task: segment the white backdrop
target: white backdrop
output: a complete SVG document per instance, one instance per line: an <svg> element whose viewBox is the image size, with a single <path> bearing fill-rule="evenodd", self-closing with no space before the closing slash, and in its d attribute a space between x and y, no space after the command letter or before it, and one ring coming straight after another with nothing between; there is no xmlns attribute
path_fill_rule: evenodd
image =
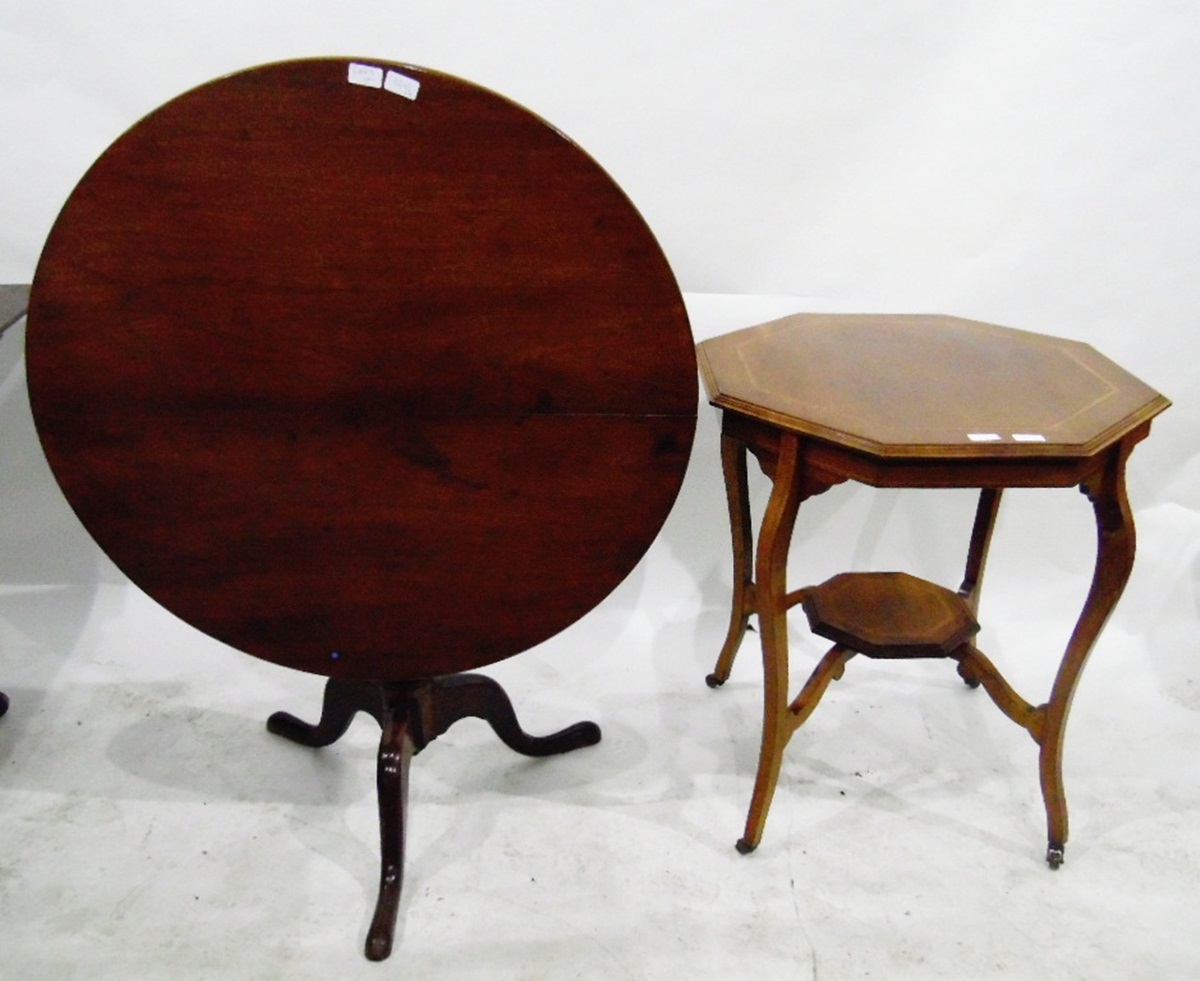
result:
<svg viewBox="0 0 1200 981"><path fill-rule="evenodd" d="M209 0L204 5L148 0L4 0L0 22L0 281L28 280L54 215L86 167L126 127L175 94L218 75L277 58L344 54L393 59L445 70L498 90L540 113L583 145L622 184L656 231L686 292L794 295L796 306L953 313L1089 339L1180 403L1156 432L1156 484L1180 474L1200 428L1188 402L1197 372L1185 356L1200 302L1200 199L1193 187L1200 165L1200 7L1171 0L980 4L935 0L896 3L751 0L744 2L403 2L392 0ZM1199 500L1195 472L1170 498Z"/></svg>
<svg viewBox="0 0 1200 981"><path fill-rule="evenodd" d="M904 3L753 0L746 2L401 2L387 0L209 0L204 5L135 0L4 0L0 22L0 281L28 281L58 209L86 168L121 131L169 98L222 73L288 57L337 54L398 60L448 71L500 91L543 115L586 148L626 189L659 237L690 302L697 338L795 310L915 311L957 314L1089 341L1176 401L1131 463L1131 489L1141 525L1140 597L1151 620L1168 611L1196 620L1200 539L1200 419L1195 334L1200 308L1200 6L1167 0L972 5L946 0ZM694 464L715 481L710 428L702 427ZM1190 650L1176 655L1184 674L1194 677ZM748 308L730 298L765 297Z"/></svg>
<svg viewBox="0 0 1200 981"><path fill-rule="evenodd" d="M1193 751L1200 711L1200 407L1196 333L1200 312L1200 13L1196 0L906 0L585 0L203 0L0 0L0 282L28 282L56 212L93 159L140 117L191 86L262 62L321 54L392 60L448 71L501 92L544 116L587 149L625 189L657 234L686 294L697 339L800 310L950 313L1088 341L1175 401L1129 464L1139 537L1135 575L1084 679L1076 710L1094 717L1070 736L1098 791L1090 806L1099 827L1131 828L1131 852L1170 855L1160 869L1195 870L1194 815L1200 779ZM690 735L669 752L679 786L694 786L691 759L721 733L701 679L712 665L728 611L730 559L713 413L705 410L680 503L644 565L585 624L501 670L526 703L554 690L613 721L617 751L626 690L643 682L657 694L625 736L666 724ZM62 503L39 451L25 399L18 340L0 343L0 685L34 705L61 675L87 678L121 661L119 622L93 595L122 584ZM1095 536L1088 503L1077 493L1025 491L1005 500L984 602L984 645L1020 689L1033 676L1046 692L1047 646L1062 648L1089 579ZM904 568L956 585L972 503L954 492L893 494L844 485L801 508L792 560L798 585L848 567ZM155 629L171 651L205 647L209 656L146 656L133 667L147 683L221 669L223 651L140 612L130 630ZM1076 931L1063 947L1083 949L1126 924L1131 963L1161 935L1184 936L1169 917L1137 921L1124 912ZM1173 807L1160 840L1111 815L1158 798L1137 781L1144 775ZM739 778L753 771L755 700L743 719L729 714ZM1031 923L998 935L1020 947L1049 911L1072 904L1039 894L1023 904ZM577 670L561 654L608 646L623 671ZM43 777L9 767L13 814ZM732 839L747 788L715 795ZM228 670L284 685L281 670L236 657ZM740 657L734 682L760 683L753 650ZM46 787L71 800L76 783L46 766ZM22 956L41 948L41 917L29 914ZM1129 893L1132 902L1162 892L1151 868ZM157 695L144 718L170 721L173 702ZM168 688L181 703L205 705L203 689ZM87 714L112 727L126 723L90 707L97 691L86 689ZM28 592L32 583L75 583L74 593ZM571 820L606 820L612 808L589 808ZM998 927L989 912L986 927L964 931L977 942ZM242 718L228 724L231 746L245 740ZM44 873L51 884L61 863L50 847ZM797 814L810 814L814 794L797 795ZM1170 895L1195 895L1182 877ZM15 707L4 725L25 725ZM836 709L822 732L838 732ZM954 904L975 911L978 895ZM679 815L663 807L673 834Z"/></svg>

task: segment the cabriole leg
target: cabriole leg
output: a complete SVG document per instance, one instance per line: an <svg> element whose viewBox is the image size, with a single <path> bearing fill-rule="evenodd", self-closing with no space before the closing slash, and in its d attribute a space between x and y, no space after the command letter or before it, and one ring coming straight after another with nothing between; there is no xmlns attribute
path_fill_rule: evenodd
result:
<svg viewBox="0 0 1200 981"><path fill-rule="evenodd" d="M1052 869L1062 865L1069 829L1062 768L1063 749L1068 712L1081 672L1096 641L1122 593L1133 566L1135 551L1134 524L1125 489L1125 464L1132 447L1132 441L1125 441L1112 447L1102 469L1084 482L1081 488L1092 502L1097 522L1098 542L1095 570L1090 590L1056 676L1049 701L1045 707L1045 719L1039 759L1041 784L1047 812L1048 832L1047 862Z"/></svg>
<svg viewBox="0 0 1200 981"><path fill-rule="evenodd" d="M369 960L383 960L391 954L403 882L410 758L457 721L471 716L486 720L504 743L515 751L531 757L551 756L598 743L601 737L599 726L584 721L547 736L532 736L521 728L508 696L499 684L482 675L464 674L406 683L384 684L328 680L320 720L315 726L284 712L273 713L267 724L269 731L306 746L325 747L344 735L357 711L367 712L379 722L382 731L377 760L377 786L380 825L381 865L379 893L364 952Z"/></svg>
<svg viewBox="0 0 1200 981"><path fill-rule="evenodd" d="M721 438L721 458L727 495L733 551L733 594L729 628L715 668L705 679L709 687L716 688L723 684L729 677L735 657L746 632L755 603L751 563L752 537L748 489L747 456L745 445L734 437L723 434Z"/></svg>
<svg viewBox="0 0 1200 981"><path fill-rule="evenodd" d="M744 854L753 850L760 842L768 810L776 787L784 749L794 729L788 701L788 662L786 561L801 495L801 467L799 441L794 435L785 433L781 437L779 458L774 477L774 485L763 520L756 561L756 590L764 669L764 708L762 741L756 779L744 835L737 843L737 850Z"/></svg>

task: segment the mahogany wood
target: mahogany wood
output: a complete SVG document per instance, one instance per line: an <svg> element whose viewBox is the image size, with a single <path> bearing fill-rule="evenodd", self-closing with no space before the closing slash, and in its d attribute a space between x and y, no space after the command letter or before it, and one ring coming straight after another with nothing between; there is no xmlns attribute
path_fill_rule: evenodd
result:
<svg viewBox="0 0 1200 981"><path fill-rule="evenodd" d="M319 59L266 66L210 82L159 108L118 139L87 172L56 220L36 271L27 334L30 398L46 455L68 499L96 540L133 581L182 619L237 649L294 668L346 679L399 681L479 668L543 642L588 612L629 573L652 541L674 500L688 460L698 400L693 344L678 286L648 226L609 176L585 153L528 110L470 83L421 68L371 63L421 83L416 99L348 82L347 60Z"/></svg>
<svg viewBox="0 0 1200 981"><path fill-rule="evenodd" d="M1047 816L1047 864L1056 869L1062 862L1069 829L1061 761L1068 711L1084 663L1125 586L1134 558L1134 528L1124 483L1125 461L1169 401L1085 344L956 318L900 315L797 315L706 341L699 346L699 361L711 402L723 410L721 450L733 536L734 592L729 630L708 684L718 688L728 677L751 615L759 617L765 675L763 737L755 786L739 851L750 852L759 844L787 742L856 652L879 656L947 656L970 687L982 686L1004 714L1028 731L1039 747L1039 769ZM1004 487L1079 487L1091 500L1099 531L1094 581L1045 703L1036 706L1021 698L973 642L985 564ZM857 574L789 592L786 583L786 555L800 502L847 479L881 487L977 487L981 491L962 584L957 593L896 574ZM793 701L788 701L787 609L803 602L813 629L836 642ZM747 491L746 452L750 451L773 483L754 556Z"/></svg>
<svg viewBox="0 0 1200 981"><path fill-rule="evenodd" d="M861 451L869 463L928 460L935 470L950 461L1047 458L1086 459L1167 407L1169 401L1085 343L940 315L886 315L800 314L724 335L701 344L698 358L713 403L753 419L826 441L838 451Z"/></svg>
<svg viewBox="0 0 1200 981"><path fill-rule="evenodd" d="M589 156L533 113L472 83L412 65L315 59L264 66L210 82L160 107L119 138L86 173L59 215L41 256L30 302L26 359L34 418L51 467L82 523L134 583L180 618L230 646L266 660L329 677L324 719L313 730L275 715L271 730L314 746L333 740L355 709L371 711L382 725L378 762L383 875L367 956L388 956L401 881L408 758L435 734L427 719L482 713L519 752L560 752L596 741L600 732L589 722L542 743L525 738L491 685L444 680L521 652L560 632L593 608L633 569L667 518L688 464L698 400L694 351L682 297L654 236L621 190Z"/></svg>
<svg viewBox="0 0 1200 981"><path fill-rule="evenodd" d="M26 312L30 287L24 284L0 285L0 337L11 326L23 317ZM0 718L6 713L10 704L8 696L0 691Z"/></svg>
<svg viewBox="0 0 1200 981"><path fill-rule="evenodd" d="M811 630L818 635L852 648L859 653L880 658L946 657L957 650L979 631L979 626L961 596L927 581L904 573L842 573L806 591L803 602Z"/></svg>
<svg viewBox="0 0 1200 981"><path fill-rule="evenodd" d="M385 685L331 679L327 682L321 718L312 726L283 711L268 718L267 730L307 746L322 747L333 743L347 731L355 713L368 712L381 725L382 735L377 771L381 843L381 878L376 908L366 942L366 957L381 961L391 953L403 879L406 811L410 758L461 718L476 717L486 720L506 745L525 755L535 757L555 755L598 743L602 735L594 723L582 722L545 737L533 737L521 729L510 701L499 684L481 675L462 674L419 682Z"/></svg>

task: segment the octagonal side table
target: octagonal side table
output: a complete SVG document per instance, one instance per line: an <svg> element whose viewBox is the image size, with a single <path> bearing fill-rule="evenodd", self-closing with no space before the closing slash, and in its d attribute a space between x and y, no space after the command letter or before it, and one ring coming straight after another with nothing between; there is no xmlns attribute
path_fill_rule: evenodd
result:
<svg viewBox="0 0 1200 981"><path fill-rule="evenodd" d="M1125 489L1125 462L1169 401L1086 344L958 318L914 315L795 315L712 339L698 346L700 366L711 402L722 410L721 450L733 539L734 595L728 633L708 684L715 689L726 681L752 614L758 616L765 672L763 735L755 785L740 851L746 853L759 845L786 744L851 657L949 657L968 686L984 688L998 707L1036 740L1048 831L1047 863L1059 867L1069 832L1061 761L1068 713L1082 669L1130 574L1135 554L1134 524ZM984 568L1002 492L1009 487L1078 487L1091 500L1097 525L1098 547L1093 582L1045 702L1036 705L1023 699L974 643ZM877 487L981 489L962 584L955 592L903 573L846 573L817 586L788 591L785 562L800 502L848 479ZM835 642L795 699L788 700L787 611L802 603L812 631ZM774 483L754 551L747 488L747 450Z"/></svg>
<svg viewBox="0 0 1200 981"><path fill-rule="evenodd" d="M30 289L29 285L0 285L0 337L11 326L24 316L27 308ZM8 695L0 691L0 717L8 711L9 703Z"/></svg>

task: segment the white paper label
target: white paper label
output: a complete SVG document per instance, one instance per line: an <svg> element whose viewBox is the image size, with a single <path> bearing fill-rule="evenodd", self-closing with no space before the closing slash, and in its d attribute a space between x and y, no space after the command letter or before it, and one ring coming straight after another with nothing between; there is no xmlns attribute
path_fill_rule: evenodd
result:
<svg viewBox="0 0 1200 981"><path fill-rule="evenodd" d="M997 433L969 433L967 437L971 442L992 442L1001 440L1002 436Z"/></svg>
<svg viewBox="0 0 1200 981"><path fill-rule="evenodd" d="M401 96L410 100L416 100L420 86L420 82L399 72L388 70L382 86L388 91Z"/></svg>
<svg viewBox="0 0 1200 981"><path fill-rule="evenodd" d="M384 83L384 72L382 68L365 64L351 62L348 67L347 80L351 84L375 88L381 88Z"/></svg>
<svg viewBox="0 0 1200 981"><path fill-rule="evenodd" d="M1012 437L1014 441L1023 443L1046 442L1046 438L1043 434L1025 433L1014 433Z"/></svg>

